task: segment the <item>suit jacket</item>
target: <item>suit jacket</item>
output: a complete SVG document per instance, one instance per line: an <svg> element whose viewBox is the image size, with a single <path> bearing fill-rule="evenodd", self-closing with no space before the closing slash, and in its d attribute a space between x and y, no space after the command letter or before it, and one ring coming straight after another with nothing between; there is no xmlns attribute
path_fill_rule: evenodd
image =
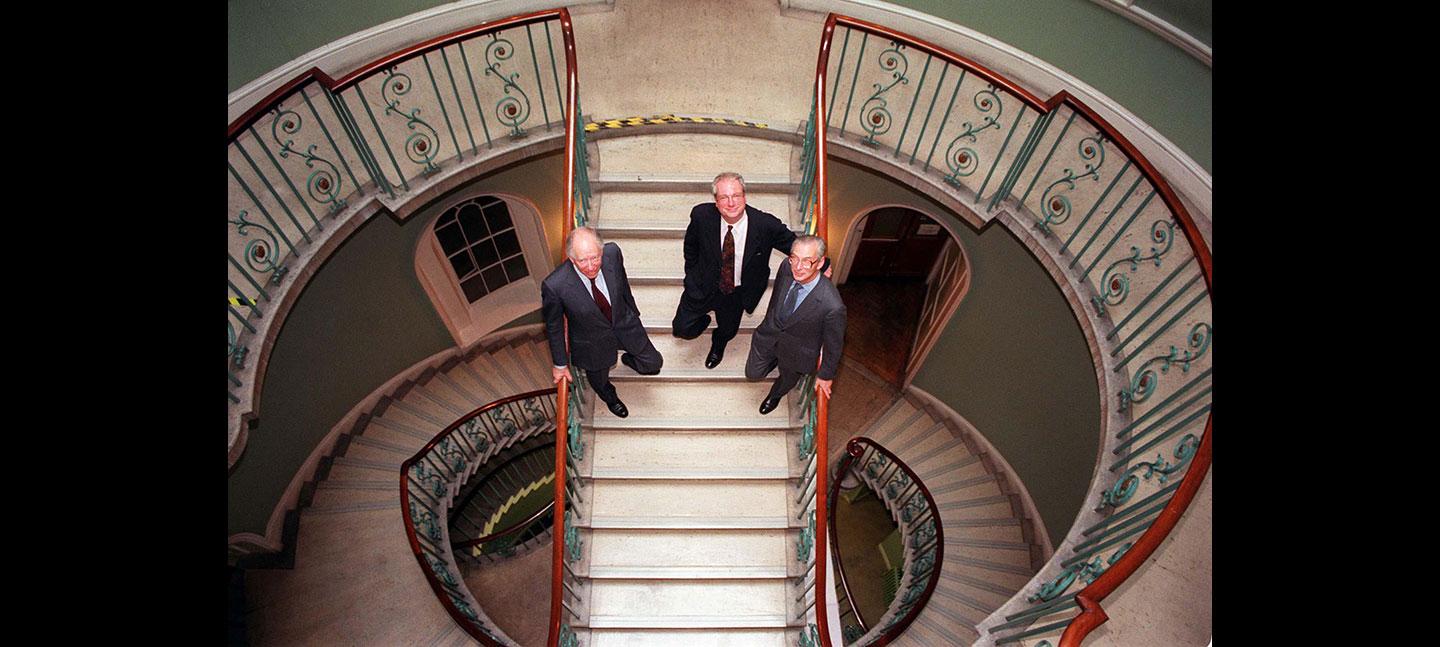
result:
<svg viewBox="0 0 1440 647"><path fill-rule="evenodd" d="M772 349L782 370L801 373L816 372L820 379L833 380L837 374L841 360L846 322L846 309L838 290L828 278L822 275L817 278L818 283L783 324L776 320L785 294L794 282L788 259L782 262L776 275L774 289L763 320L753 334L752 346L766 350ZM824 351L823 362L816 371L822 347Z"/></svg>
<svg viewBox="0 0 1440 647"><path fill-rule="evenodd" d="M628 280L620 247L613 243L606 243L603 249L601 271L606 282L607 299L611 305L613 322L607 321L593 297L588 282L581 279L572 263L567 259L542 281L542 311L553 363L557 366L566 366L571 363L585 370L598 370L615 366L619 348L642 348L648 341ZM568 355L565 344L567 319L569 347Z"/></svg>
<svg viewBox="0 0 1440 647"><path fill-rule="evenodd" d="M714 203L703 203L693 207L684 240L685 271L683 301L688 310L699 311L707 310L711 299L719 292L719 282L722 238L721 231L721 214ZM737 286L744 309L752 314L770 281L769 262L772 248L788 255L796 235L775 216L747 205L746 210L749 223L744 250L737 250L737 254L743 254L741 276L737 278Z"/></svg>

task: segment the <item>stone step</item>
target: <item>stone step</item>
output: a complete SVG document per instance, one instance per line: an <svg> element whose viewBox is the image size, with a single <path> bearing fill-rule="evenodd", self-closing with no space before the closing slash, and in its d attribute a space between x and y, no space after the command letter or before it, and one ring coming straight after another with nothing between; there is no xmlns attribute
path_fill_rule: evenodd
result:
<svg viewBox="0 0 1440 647"><path fill-rule="evenodd" d="M667 479L663 480L593 480L590 494L592 520L597 522L603 518L661 518L694 519L731 518L749 520L784 518L788 516L791 490L786 480L726 480L700 481Z"/></svg>
<svg viewBox="0 0 1440 647"><path fill-rule="evenodd" d="M672 324L684 287L680 284L653 284L649 285L632 283L632 291L636 304L642 315L642 321L648 328L653 323L660 323L664 332L673 332ZM774 284L767 286L753 313L742 313L740 325L741 330L752 330L760 324L767 310ZM711 327L715 325L712 319Z"/></svg>
<svg viewBox="0 0 1440 647"><path fill-rule="evenodd" d="M628 426L668 427L673 426L704 427L750 426L746 421L761 419L790 420L789 397L782 398L776 409L763 417L757 409L769 392L773 376L756 382L728 382L721 386L701 380L648 382L643 384L627 382L616 385L619 395L629 408ZM615 427L618 420L605 406L595 407L593 423L596 427Z"/></svg>
<svg viewBox="0 0 1440 647"><path fill-rule="evenodd" d="M680 644L689 647L793 647L795 640L787 638L786 629L732 629L723 631L712 629L636 630L595 628L591 628L589 647L673 647Z"/></svg>
<svg viewBox="0 0 1440 647"><path fill-rule="evenodd" d="M624 628L644 627L673 628L785 627L788 592L787 582L783 579L767 580L695 581L597 580L591 582L590 626Z"/></svg>
<svg viewBox="0 0 1440 647"><path fill-rule="evenodd" d="M770 179L790 177L796 146L786 142L727 134L675 133L652 134L598 139L594 163L606 177L642 176L664 173L668 176L713 177L720 172L733 171L745 176Z"/></svg>
<svg viewBox="0 0 1440 647"><path fill-rule="evenodd" d="M673 232L674 237L682 237L689 224L691 211L697 204L714 202L714 197L710 192L707 179L707 189L700 191L684 191L666 192L611 190L599 194L599 207L596 222L606 240L634 229ZM747 185L746 196L747 205L773 215L793 229L800 229L800 224L791 211L791 194L787 192L759 193Z"/></svg>
<svg viewBox="0 0 1440 647"><path fill-rule="evenodd" d="M753 568L779 572L778 578L785 576L787 567L793 560L793 537L784 529L738 530L620 530L596 530L590 534L590 577L624 577L622 569L636 569L650 567L696 569ZM632 571L630 577L640 577Z"/></svg>
<svg viewBox="0 0 1440 647"><path fill-rule="evenodd" d="M663 374L670 373L669 369L679 369L705 371L704 364L710 348L710 334L705 333L695 339L687 340L676 337L667 329L666 333L650 334L651 341L664 358ZM741 374L753 340L753 330L742 330L735 337L727 343L721 363L714 371L722 371L733 368Z"/></svg>
<svg viewBox="0 0 1440 647"><path fill-rule="evenodd" d="M646 235L619 234L612 232L604 236L608 242L613 242L621 248L624 256L627 275L631 280L632 288L644 283L663 280L678 281L684 279L684 250L683 231L675 232L677 237L659 237L651 235L654 230L646 230ZM786 257L783 253L772 249L768 264L767 278L773 279L774 273ZM673 314L673 303L670 309Z"/></svg>
<svg viewBox="0 0 1440 647"><path fill-rule="evenodd" d="M592 478L719 478L726 476L738 478L786 478L790 475L787 461L788 447L784 434L679 434L660 431L596 432L591 460Z"/></svg>

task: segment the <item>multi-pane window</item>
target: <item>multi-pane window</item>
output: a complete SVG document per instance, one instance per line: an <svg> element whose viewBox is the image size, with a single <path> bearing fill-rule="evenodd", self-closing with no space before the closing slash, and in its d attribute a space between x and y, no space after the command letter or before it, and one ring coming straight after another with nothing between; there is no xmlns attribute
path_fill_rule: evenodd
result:
<svg viewBox="0 0 1440 647"><path fill-rule="evenodd" d="M435 222L435 235L459 280L463 292L471 303L509 283L527 276L528 271L508 207L503 200L492 196L473 198L449 209Z"/></svg>

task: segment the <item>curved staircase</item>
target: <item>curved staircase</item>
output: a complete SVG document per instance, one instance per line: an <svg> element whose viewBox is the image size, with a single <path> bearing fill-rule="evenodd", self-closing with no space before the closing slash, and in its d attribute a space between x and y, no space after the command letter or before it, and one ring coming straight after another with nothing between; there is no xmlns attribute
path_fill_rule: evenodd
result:
<svg viewBox="0 0 1440 647"><path fill-rule="evenodd" d="M919 616L892 644L921 646L973 643L980 637L974 627L1023 588L1048 556L1036 537L1033 523L1026 515L1021 497L997 464L963 426L908 392L896 401L860 435L876 440L916 472L937 503L944 536L944 559L938 584ZM881 494L890 498L891 516L899 516L899 507L893 495ZM878 618L871 618L872 626L881 624Z"/></svg>
<svg viewBox="0 0 1440 647"><path fill-rule="evenodd" d="M546 387L550 371L542 327L536 324L495 334L465 354L432 367L386 396L347 433L341 436L302 492L300 522L293 569L256 569L247 573L249 637L254 644L390 644L455 645L476 644L449 617L419 569L407 540L400 507L398 474L401 464L451 423L476 408L503 397Z"/></svg>

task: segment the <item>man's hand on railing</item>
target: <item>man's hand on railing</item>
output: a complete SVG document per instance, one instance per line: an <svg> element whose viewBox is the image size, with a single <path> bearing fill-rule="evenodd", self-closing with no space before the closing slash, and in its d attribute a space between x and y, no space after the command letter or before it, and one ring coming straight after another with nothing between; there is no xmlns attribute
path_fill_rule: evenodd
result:
<svg viewBox="0 0 1440 647"><path fill-rule="evenodd" d="M552 376L555 384L559 384L561 380L569 376L568 367L552 367Z"/></svg>
<svg viewBox="0 0 1440 647"><path fill-rule="evenodd" d="M819 379L817 376L816 383L817 389L824 394L827 398L831 397L831 386L834 380Z"/></svg>

